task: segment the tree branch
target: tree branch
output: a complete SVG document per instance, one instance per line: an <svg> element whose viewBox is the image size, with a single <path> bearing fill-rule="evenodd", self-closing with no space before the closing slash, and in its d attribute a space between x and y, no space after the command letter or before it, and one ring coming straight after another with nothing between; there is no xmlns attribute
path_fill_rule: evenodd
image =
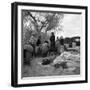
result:
<svg viewBox="0 0 90 90"><path fill-rule="evenodd" d="M29 12L29 14L36 23L37 21L33 15Z"/></svg>

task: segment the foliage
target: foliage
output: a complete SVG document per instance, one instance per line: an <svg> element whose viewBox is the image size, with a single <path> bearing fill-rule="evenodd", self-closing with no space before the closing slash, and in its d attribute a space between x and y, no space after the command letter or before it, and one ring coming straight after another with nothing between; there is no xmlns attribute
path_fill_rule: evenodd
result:
<svg viewBox="0 0 90 90"><path fill-rule="evenodd" d="M44 31L44 33L53 29L54 30L62 30L62 26L61 23L63 19L64 15L65 14L60 13L50 12L32 12L28 10L26 12L26 10L22 12L23 24L23 34L24 32L23 36L24 34L24 38L27 42L30 37L32 33L33 32L37 32L38 34L36 35L40 35L42 31L43 33Z"/></svg>

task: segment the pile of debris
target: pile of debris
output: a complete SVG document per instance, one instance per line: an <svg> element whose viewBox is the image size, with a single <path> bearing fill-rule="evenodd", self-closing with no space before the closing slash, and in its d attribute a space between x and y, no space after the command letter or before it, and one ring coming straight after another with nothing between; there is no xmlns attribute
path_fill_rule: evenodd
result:
<svg viewBox="0 0 90 90"><path fill-rule="evenodd" d="M78 54L73 54L69 52L64 52L56 58L53 63L55 64L58 63L64 62L69 60L76 61L80 61L80 55Z"/></svg>
<svg viewBox="0 0 90 90"><path fill-rule="evenodd" d="M52 66L53 64L55 68L63 67L61 68L66 69L73 71L77 68L79 67L80 69L80 54L73 54L70 52L63 52L62 54L55 58L55 59L52 64Z"/></svg>

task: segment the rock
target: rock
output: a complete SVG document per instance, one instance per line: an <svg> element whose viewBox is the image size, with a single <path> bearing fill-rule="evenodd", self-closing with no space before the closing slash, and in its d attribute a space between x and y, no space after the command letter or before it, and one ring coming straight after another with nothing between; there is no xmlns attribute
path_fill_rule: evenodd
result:
<svg viewBox="0 0 90 90"><path fill-rule="evenodd" d="M53 62L53 64L58 64L56 63L60 64L62 62L67 62L67 66L75 66L77 64L76 61L80 61L80 55L74 55L69 52L63 52L61 55L57 56Z"/></svg>
<svg viewBox="0 0 90 90"><path fill-rule="evenodd" d="M65 60L59 55L58 58L57 56L53 62L53 64L57 64L58 63L59 64Z"/></svg>
<svg viewBox="0 0 90 90"><path fill-rule="evenodd" d="M33 52L33 47L29 44L25 45L24 44L24 49L30 52Z"/></svg>
<svg viewBox="0 0 90 90"><path fill-rule="evenodd" d="M52 62L48 59L43 59L42 64L43 65L47 65L51 63Z"/></svg>

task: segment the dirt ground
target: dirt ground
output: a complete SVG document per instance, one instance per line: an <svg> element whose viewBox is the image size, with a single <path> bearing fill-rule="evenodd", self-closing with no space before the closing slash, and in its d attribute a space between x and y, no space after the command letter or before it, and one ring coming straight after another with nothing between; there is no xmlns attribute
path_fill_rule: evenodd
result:
<svg viewBox="0 0 90 90"><path fill-rule="evenodd" d="M45 58L39 57L35 58L33 58L33 59L30 63L30 65L23 65L22 70L22 77L33 77L46 76L50 76L54 75L52 76L59 75L76 75L80 74L80 60L67 60L66 65L68 67L64 68L63 67L63 66L59 64L55 64L60 67L56 67L53 63L54 59L52 62L52 63L46 65L42 65L42 60Z"/></svg>

